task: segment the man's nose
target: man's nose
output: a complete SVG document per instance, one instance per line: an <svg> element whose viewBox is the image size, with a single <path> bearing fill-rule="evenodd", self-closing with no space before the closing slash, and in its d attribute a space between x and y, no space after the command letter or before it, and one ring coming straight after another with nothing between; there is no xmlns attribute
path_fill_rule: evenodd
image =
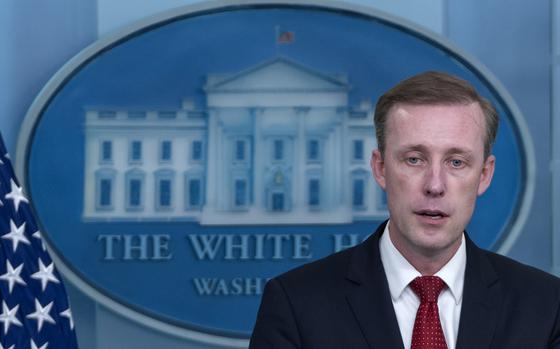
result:
<svg viewBox="0 0 560 349"><path fill-rule="evenodd" d="M444 170L440 164L434 164L428 168L425 175L424 192L425 195L434 197L443 196L446 190L445 175Z"/></svg>

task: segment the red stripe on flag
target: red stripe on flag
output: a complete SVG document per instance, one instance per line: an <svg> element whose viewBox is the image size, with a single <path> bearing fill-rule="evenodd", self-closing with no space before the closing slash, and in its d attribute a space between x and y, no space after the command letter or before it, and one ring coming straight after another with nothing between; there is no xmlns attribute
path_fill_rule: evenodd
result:
<svg viewBox="0 0 560 349"><path fill-rule="evenodd" d="M284 31L277 34L277 43L282 44L292 43L295 39L295 33L290 31Z"/></svg>

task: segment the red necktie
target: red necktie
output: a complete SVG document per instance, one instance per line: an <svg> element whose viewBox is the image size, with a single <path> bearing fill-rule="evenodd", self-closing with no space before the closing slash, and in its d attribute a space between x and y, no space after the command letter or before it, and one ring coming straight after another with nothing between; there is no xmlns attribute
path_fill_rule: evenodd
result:
<svg viewBox="0 0 560 349"><path fill-rule="evenodd" d="M410 283L410 287L420 299L420 305L417 312L413 330L411 345L411 349L448 349L445 340L439 317L437 301L440 293L445 286L444 280L436 276L422 276L415 279Z"/></svg>

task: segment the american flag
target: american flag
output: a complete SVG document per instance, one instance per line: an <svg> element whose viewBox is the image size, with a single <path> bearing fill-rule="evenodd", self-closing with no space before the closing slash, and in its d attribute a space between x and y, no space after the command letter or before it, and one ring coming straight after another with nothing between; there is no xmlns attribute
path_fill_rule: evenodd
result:
<svg viewBox="0 0 560 349"><path fill-rule="evenodd" d="M295 39L295 33L290 31L282 31L284 32L280 32L277 36L277 43L280 44L285 44L292 43Z"/></svg>
<svg viewBox="0 0 560 349"><path fill-rule="evenodd" d="M289 44L294 42L295 40L295 32L291 31L282 30L279 25L275 27L276 45L281 44Z"/></svg>
<svg viewBox="0 0 560 349"><path fill-rule="evenodd" d="M65 290L61 278L47 252L27 199L24 195L23 190L15 176L14 171L2 139L0 135L0 308L0 349L72 349L77 347L73 320Z"/></svg>

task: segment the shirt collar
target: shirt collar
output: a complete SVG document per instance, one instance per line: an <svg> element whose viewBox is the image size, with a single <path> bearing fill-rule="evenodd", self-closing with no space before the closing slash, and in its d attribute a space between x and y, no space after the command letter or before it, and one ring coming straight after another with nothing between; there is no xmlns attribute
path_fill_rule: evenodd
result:
<svg viewBox="0 0 560 349"><path fill-rule="evenodd" d="M391 296L394 302L400 297L402 293L412 280L421 275L402 255L396 248L392 242L389 235L389 225L388 222L380 239L380 256L387 279ZM464 276L466 265L466 247L464 235L461 240L461 245L455 254L435 275L440 277L446 283L455 301L459 305L462 299L464 280Z"/></svg>

